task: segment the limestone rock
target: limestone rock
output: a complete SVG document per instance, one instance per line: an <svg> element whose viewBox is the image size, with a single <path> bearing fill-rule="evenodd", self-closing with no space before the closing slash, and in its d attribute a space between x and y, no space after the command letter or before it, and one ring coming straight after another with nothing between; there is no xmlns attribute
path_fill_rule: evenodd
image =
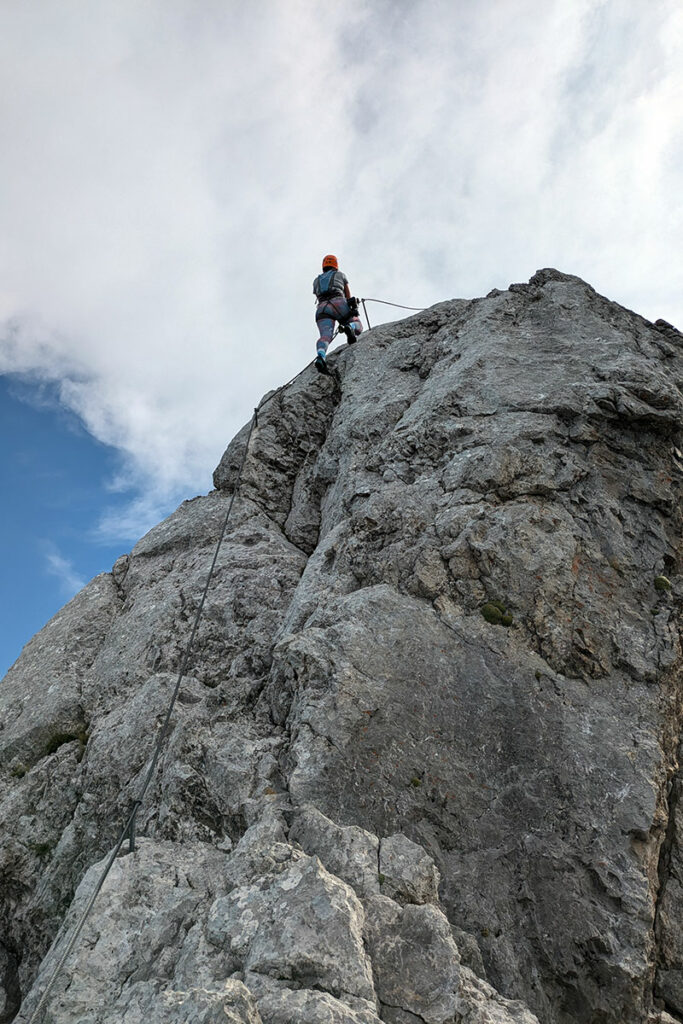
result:
<svg viewBox="0 0 683 1024"><path fill-rule="evenodd" d="M521 1002L504 999L492 987L464 967L461 973L461 982L456 1001L456 1019L463 1024L538 1024L538 1020Z"/></svg>
<svg viewBox="0 0 683 1024"><path fill-rule="evenodd" d="M305 805L296 813L289 831L289 838L299 843L307 853L317 855L326 868L352 886L359 896L378 894L380 890L378 857L379 843L376 836L355 826L340 827L311 805Z"/></svg>
<svg viewBox="0 0 683 1024"><path fill-rule="evenodd" d="M380 846L379 863L382 893L401 903L408 902L419 904L426 903L438 903L439 874L433 861L418 844L414 843L399 832L398 834L382 839Z"/></svg>
<svg viewBox="0 0 683 1024"><path fill-rule="evenodd" d="M263 1024L262 1019L249 992L242 983L229 978L220 988L214 991L199 989L180 991L169 989L158 990L158 986L147 983L135 983L130 986L120 1009L121 1016L116 1018L124 1024L167 1024L172 1021L182 1024Z"/></svg>
<svg viewBox="0 0 683 1024"><path fill-rule="evenodd" d="M139 849L118 859L48 1005L47 1022L153 1021L342 1024L490 1024L634 1024L683 1016L683 850L681 814L683 443L683 346L680 331L612 304L576 277L547 269L483 299L446 301L405 320L381 326L330 355L333 380L308 370L260 404L258 415L231 443L214 475L215 491L186 503L91 583L29 643L0 688L0 1021L27 1021L146 774L230 501L236 499L156 776L138 813Z"/></svg>
<svg viewBox="0 0 683 1024"><path fill-rule="evenodd" d="M293 990L285 988L273 988L270 992L263 994L259 1000L259 1008L264 1024L379 1024L380 1019L372 1008L352 1007L326 993L305 989Z"/></svg>
<svg viewBox="0 0 683 1024"><path fill-rule="evenodd" d="M237 958L245 970L326 991L336 996L345 993L367 999L374 998L370 965L366 959L362 939L363 915L358 899L350 888L326 871L317 859L303 856L293 858L284 870L263 878L255 885L236 888L229 895L219 898L210 909L206 929L208 941Z"/></svg>
<svg viewBox="0 0 683 1024"><path fill-rule="evenodd" d="M64 1024L68 1021L101 1024L114 1019L141 1023L154 1013L157 1019L187 1024L215 1024L220 1018L223 1003L230 1003L235 1021L258 1024L258 1017L248 1013L249 994L203 989L177 991L167 980L180 953L187 930L205 915L213 893L220 885L224 855L204 844L183 845L160 843L142 838L135 853L117 859L103 886L93 912L84 926L83 939L72 952L67 972L59 976L44 1018L46 1024ZM85 874L63 926L38 975L38 983L24 1003L18 1020L22 1022L29 1018L105 866L100 861Z"/></svg>
<svg viewBox="0 0 683 1024"><path fill-rule="evenodd" d="M672 787L670 798L672 810L669 822L669 832L664 845L662 861L663 877L658 905L657 928L659 951L659 960L656 987L657 993L678 1016L683 1015L683 931L680 926L683 919L683 807L680 802L681 781L678 777Z"/></svg>
<svg viewBox="0 0 683 1024"><path fill-rule="evenodd" d="M368 902L366 918L366 941L373 964L378 998L382 1004L412 1013L429 1024L444 1024L455 1017L457 991L460 984L460 959L448 922L441 912L430 906L407 906L402 909L386 897L374 897Z"/></svg>

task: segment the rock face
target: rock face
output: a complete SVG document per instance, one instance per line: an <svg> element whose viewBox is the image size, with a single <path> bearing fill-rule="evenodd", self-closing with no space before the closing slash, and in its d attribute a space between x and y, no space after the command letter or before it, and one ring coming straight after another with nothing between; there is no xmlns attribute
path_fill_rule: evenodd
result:
<svg viewBox="0 0 683 1024"><path fill-rule="evenodd" d="M604 299L579 279L548 270L483 299L447 301L404 321L380 327L331 357L337 378L319 378L311 368L264 405L251 440L233 513L157 775L139 814L139 848L117 859L43 1014L47 1024L212 1024L219 1021L271 1024L626 1024L683 1019L683 785L678 759L683 707L682 606L683 335L662 320L654 324ZM230 444L215 474L215 492L186 503L76 597L31 641L0 687L0 1022L27 1022L89 896L149 764L244 451L247 428Z"/></svg>

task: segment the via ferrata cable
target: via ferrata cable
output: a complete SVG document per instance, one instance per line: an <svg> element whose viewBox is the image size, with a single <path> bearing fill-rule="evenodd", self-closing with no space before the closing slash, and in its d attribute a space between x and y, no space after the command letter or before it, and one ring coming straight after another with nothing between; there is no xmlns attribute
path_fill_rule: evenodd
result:
<svg viewBox="0 0 683 1024"><path fill-rule="evenodd" d="M428 307L414 307L403 305L374 298L366 298L361 300L363 303L368 302L374 302L383 304L391 306L398 308L410 310L415 311L423 311Z"/></svg>

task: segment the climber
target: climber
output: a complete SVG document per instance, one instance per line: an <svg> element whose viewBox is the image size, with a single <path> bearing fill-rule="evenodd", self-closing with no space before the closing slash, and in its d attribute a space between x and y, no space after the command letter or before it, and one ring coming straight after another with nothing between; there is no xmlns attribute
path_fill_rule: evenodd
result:
<svg viewBox="0 0 683 1024"><path fill-rule="evenodd" d="M320 335L316 347L317 353L315 365L319 372L327 374L326 354L328 346L332 338L335 322L339 322L340 328L347 336L349 343L354 343L363 329L358 313L358 301L351 296L347 277L339 270L337 257L331 254L324 257L322 263L322 273L314 279L313 288L317 303L316 314L316 322Z"/></svg>

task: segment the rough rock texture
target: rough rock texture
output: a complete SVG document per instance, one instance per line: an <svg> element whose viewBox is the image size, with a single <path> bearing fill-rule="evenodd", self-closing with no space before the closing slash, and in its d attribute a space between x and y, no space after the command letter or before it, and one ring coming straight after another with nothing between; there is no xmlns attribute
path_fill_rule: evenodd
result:
<svg viewBox="0 0 683 1024"><path fill-rule="evenodd" d="M419 904L429 902L438 903L439 874L431 857L426 854L423 849L400 833L381 840L379 862L381 891L402 903L406 902Z"/></svg>
<svg viewBox="0 0 683 1024"><path fill-rule="evenodd" d="M379 327L330 358L338 377L321 379L311 368L262 407L167 746L140 815L140 847L117 861L47 1006L48 1022L335 1024L635 1024L683 1019L683 816L679 762L682 710L681 603L683 336L663 320L654 324L604 299L579 279L548 270L483 299L447 301L404 321ZM245 448L246 428L233 440L215 473L216 492L186 503L73 600L34 638L0 686L0 1022L27 1021L145 775Z"/></svg>

